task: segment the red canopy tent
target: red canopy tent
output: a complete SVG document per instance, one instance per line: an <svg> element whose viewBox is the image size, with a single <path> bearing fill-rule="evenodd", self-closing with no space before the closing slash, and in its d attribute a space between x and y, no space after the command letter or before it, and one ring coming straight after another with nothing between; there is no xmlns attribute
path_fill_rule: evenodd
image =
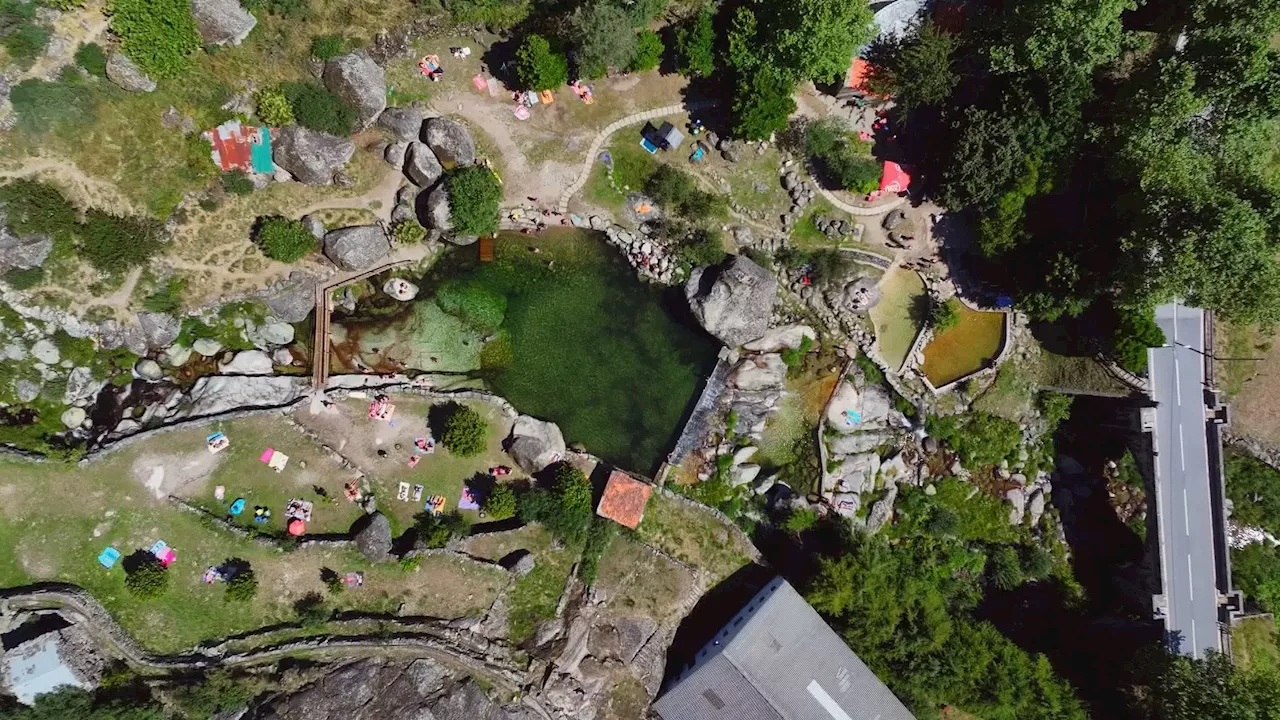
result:
<svg viewBox="0 0 1280 720"><path fill-rule="evenodd" d="M306 530L306 526L305 522L296 518L289 521L287 528L288 533L293 536L300 536L304 534Z"/></svg>
<svg viewBox="0 0 1280 720"><path fill-rule="evenodd" d="M883 165L882 177L880 184L880 191L894 193L906 191L909 186L911 178L898 163L890 161L885 161Z"/></svg>

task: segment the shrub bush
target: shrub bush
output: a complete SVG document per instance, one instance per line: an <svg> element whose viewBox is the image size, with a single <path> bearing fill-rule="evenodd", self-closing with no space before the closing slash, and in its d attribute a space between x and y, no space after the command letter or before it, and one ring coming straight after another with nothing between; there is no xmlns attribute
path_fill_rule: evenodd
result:
<svg viewBox="0 0 1280 720"><path fill-rule="evenodd" d="M394 223L391 228L390 236L393 242L398 245L410 245L422 242L426 236L426 231L419 222L413 219L403 219Z"/></svg>
<svg viewBox="0 0 1280 720"><path fill-rule="evenodd" d="M695 177L677 167L661 163L645 181L644 192L672 213L692 222L702 224L724 216L728 207L726 197L703 191L697 185Z"/></svg>
<svg viewBox="0 0 1280 720"><path fill-rule="evenodd" d="M235 195L245 196L250 194L255 190L252 180L243 171L236 171L226 172L221 175L222 184L225 190Z"/></svg>
<svg viewBox="0 0 1280 720"><path fill-rule="evenodd" d="M1117 325L1113 338L1113 354L1117 362L1125 369L1135 373L1145 373L1147 369L1147 348L1164 346L1166 339L1165 334L1155 322L1153 310L1146 308L1122 308L1118 310L1119 316Z"/></svg>
<svg viewBox="0 0 1280 720"><path fill-rule="evenodd" d="M628 66L629 72L646 72L659 66L665 47L658 33L651 30L646 29L640 31L637 35L635 52Z"/></svg>
<svg viewBox="0 0 1280 720"><path fill-rule="evenodd" d="M960 319L960 302L955 298L950 298L942 302L934 302L930 310L930 323L935 332L939 334L956 326Z"/></svg>
<svg viewBox="0 0 1280 720"><path fill-rule="evenodd" d="M188 286L185 279L174 276L169 278L142 301L144 309L151 312L166 313L172 314L181 311L183 307L183 295Z"/></svg>
<svg viewBox="0 0 1280 720"><path fill-rule="evenodd" d="M151 599L159 597L169 591L170 579L166 568L154 556L148 555L139 561L137 565L126 573L125 582L126 589L133 595L141 599Z"/></svg>
<svg viewBox="0 0 1280 720"><path fill-rule="evenodd" d="M292 82L284 84L279 88L291 107L297 123L307 128L339 136L350 136L357 118L357 113L353 107L321 86L310 82Z"/></svg>
<svg viewBox="0 0 1280 720"><path fill-rule="evenodd" d="M554 469L554 482L551 489L534 489L520 498L518 504L520 518L527 522L538 522L548 529L553 535L568 543L575 544L583 541L593 517L592 488L588 479L581 471L571 465L562 462Z"/></svg>
<svg viewBox="0 0 1280 720"><path fill-rule="evenodd" d="M299 624L307 628L316 628L322 626L332 618L332 611L327 604L324 597L320 593L312 591L299 598L294 604L294 610L297 615Z"/></svg>
<svg viewBox="0 0 1280 720"><path fill-rule="evenodd" d="M3 277L5 282L13 289L19 291L28 290L39 285L44 280L44 273L43 268L38 266L29 269L13 268L6 272Z"/></svg>
<svg viewBox="0 0 1280 720"><path fill-rule="evenodd" d="M144 72L156 79L174 78L186 73L192 66L191 56L201 45L201 39L188 0L109 0L107 6L111 30L121 38L121 46L126 55Z"/></svg>
<svg viewBox="0 0 1280 720"><path fill-rule="evenodd" d="M454 404L445 421L441 442L451 453L460 457L473 457L482 453L486 448L489 425L477 411L466 405Z"/></svg>
<svg viewBox="0 0 1280 720"><path fill-rule="evenodd" d="M1000 590L1011 590L1022 584L1023 580L1022 567L1017 551L1012 547L1006 545L995 548L991 553L988 568L992 583Z"/></svg>
<svg viewBox="0 0 1280 720"><path fill-rule="evenodd" d="M0 187L0 204L4 209L6 226L19 235L40 234L68 238L77 229L78 215L76 208L54 186L28 179L16 179Z"/></svg>
<svg viewBox="0 0 1280 720"><path fill-rule="evenodd" d="M960 457L965 466L972 468L999 464L1001 460L1007 459L1017 448L1023 437L1018 424L1001 417L982 412L966 414L941 417L930 417L926 419L926 428L928 433L947 443Z"/></svg>
<svg viewBox="0 0 1280 720"><path fill-rule="evenodd" d="M801 533L813 527L816 523L818 518L817 514L814 510L805 508L790 511L782 523L781 528L785 531L795 534Z"/></svg>
<svg viewBox="0 0 1280 720"><path fill-rule="evenodd" d="M14 86L10 95L10 100L17 117L17 128L28 134L37 134L66 127L86 127L96 120L96 110L90 90L82 85L63 81L46 81L32 78L21 82Z"/></svg>
<svg viewBox="0 0 1280 720"><path fill-rule="evenodd" d="M118 217L92 208L86 214L86 220L79 230L81 252L91 265L103 272L113 274L123 273L147 263L162 247L162 227L158 221L141 217Z"/></svg>
<svg viewBox="0 0 1280 720"><path fill-rule="evenodd" d="M178 689L174 696L187 718L209 718L220 712L234 710L248 705L255 695L253 687L250 683L235 679L227 671L215 671L210 673L198 684L184 685ZM123 715L113 717L117 720L143 720L143 716Z"/></svg>
<svg viewBox="0 0 1280 720"><path fill-rule="evenodd" d="M288 99L280 89L274 88L265 88L255 93L254 98L258 117L267 125L277 127L289 125L295 121L293 109Z"/></svg>
<svg viewBox="0 0 1280 720"><path fill-rule="evenodd" d="M517 506L515 494L511 487L505 484L496 484L484 500L483 511L487 519L495 521L505 520L515 515Z"/></svg>
<svg viewBox="0 0 1280 720"><path fill-rule="evenodd" d="M806 154L823 170L830 180L842 188L853 192L868 193L878 188L881 171L879 164L864 152L864 143L851 136L847 127L837 120L827 119L807 124L804 141Z"/></svg>
<svg viewBox="0 0 1280 720"><path fill-rule="evenodd" d="M93 43L86 43L80 45L75 54L75 60L78 65L91 75L106 78L107 55L100 45Z"/></svg>
<svg viewBox="0 0 1280 720"><path fill-rule="evenodd" d="M255 233L254 240L268 258L290 263L295 262L316 248L318 241L300 221L279 217L266 217L259 220Z"/></svg>
<svg viewBox="0 0 1280 720"><path fill-rule="evenodd" d="M445 0L444 5L456 22L470 24L482 24L495 31L507 29L519 23L529 15L531 4L528 0Z"/></svg>
<svg viewBox="0 0 1280 720"><path fill-rule="evenodd" d="M563 54L552 50L549 41L541 35L531 33L522 42L516 53L516 74L521 84L525 89L537 91L556 88L568 82L568 61Z"/></svg>
<svg viewBox="0 0 1280 720"><path fill-rule="evenodd" d="M31 22L25 22L8 31L3 38L3 44L7 51L10 59L15 65L22 69L29 68L43 53L51 35L50 29L41 25Z"/></svg>
<svg viewBox="0 0 1280 720"><path fill-rule="evenodd" d="M599 565L601 560L610 547L618 532L619 525L613 521L596 516L592 516L586 535L579 565L579 579L585 584L589 586L593 584L598 575Z"/></svg>
<svg viewBox="0 0 1280 720"><path fill-rule="evenodd" d="M687 239L682 242L679 251L679 257L693 266L710 265L716 265L725 259L726 255L721 234L717 231L703 228L697 228L692 231Z"/></svg>
<svg viewBox="0 0 1280 720"><path fill-rule="evenodd" d="M416 527L418 538L426 548L434 549L443 548L452 540L456 538L465 537L470 531L470 523L457 510L439 515L428 512L420 513L416 519Z"/></svg>
<svg viewBox="0 0 1280 720"><path fill-rule="evenodd" d="M499 209L502 198L502 189L495 174L487 167L476 165L456 169L447 174L451 220L454 232L460 235L490 235L498 230Z"/></svg>
<svg viewBox="0 0 1280 720"><path fill-rule="evenodd" d="M349 45L346 39L341 35L330 34L314 36L311 41L310 48L311 56L320 60L328 60L343 55L349 51Z"/></svg>
<svg viewBox="0 0 1280 720"><path fill-rule="evenodd" d="M254 572L246 561L240 561L236 564L240 565L233 576L227 581L224 599L229 602L249 602L255 597L258 587L258 581Z"/></svg>

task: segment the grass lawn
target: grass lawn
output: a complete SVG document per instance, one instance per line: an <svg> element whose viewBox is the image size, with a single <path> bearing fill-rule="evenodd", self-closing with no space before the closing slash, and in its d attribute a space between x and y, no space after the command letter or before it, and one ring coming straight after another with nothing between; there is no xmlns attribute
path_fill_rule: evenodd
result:
<svg viewBox="0 0 1280 720"><path fill-rule="evenodd" d="M683 562L703 569L710 575L712 584L727 577L750 562L749 548L745 547L739 536L710 514L661 495L655 495L650 501L643 521L638 529L639 536L645 542L664 551Z"/></svg>
<svg viewBox="0 0 1280 720"><path fill-rule="evenodd" d="M613 135L606 149L612 155L614 168L611 183L609 170L602 162L596 161L584 189L584 197L589 203L609 209L616 214L622 209L626 192L642 190L647 179L658 166L659 161L640 146L635 128L628 126Z"/></svg>
<svg viewBox="0 0 1280 720"><path fill-rule="evenodd" d="M538 623L553 617L570 571L580 555L577 547L552 550L552 537L539 525L530 525L497 537L481 535L466 539L464 548L466 552L477 557L497 561L517 550L526 550L533 554L536 563L533 571L516 581L508 596L509 614L508 638L517 645L533 633Z"/></svg>
<svg viewBox="0 0 1280 720"><path fill-rule="evenodd" d="M605 599L605 606L610 613L619 616L648 616L660 622L674 613L679 602L692 588L693 578L686 570L655 554L624 535L616 538L601 561L595 588Z"/></svg>
<svg viewBox="0 0 1280 720"><path fill-rule="evenodd" d="M352 549L309 548L286 553L256 545L209 526L203 519L154 496L154 467L164 467L166 477L184 470L196 476L185 488L227 476L245 461L233 454L215 465L201 465L187 447L193 443L206 458L213 458L203 448L204 429L158 435L86 467L0 462L0 543L12 551L0 554L0 586L19 586L45 580L76 583L91 592L142 645L156 652L176 652L208 639L249 631L272 623L292 621L292 603L308 592L324 592L320 569L366 572L363 589L345 592L332 600L335 607L372 612L394 612L450 618L474 614L488 607L506 581L505 571L480 568L448 558L425 558L416 573L405 573L395 562L372 566ZM114 546L126 556L162 539L175 549L178 559L170 568L170 592L155 600L140 601L125 590L122 565L106 571L95 559L105 546ZM219 565L231 557L249 561L260 583L256 599L246 604L225 602L221 585L207 585L199 578L207 567ZM264 418L248 418L221 425L234 442L224 454L252 443ZM297 455L280 477L262 466L260 470L288 485L277 496L290 495L295 483L289 473L299 471ZM317 460L302 472L315 473L326 486L334 482L324 461ZM257 474L247 483L269 494Z"/></svg>
<svg viewBox="0 0 1280 720"><path fill-rule="evenodd" d="M925 291L924 283L917 272L893 266L880 282L881 300L870 311L876 334L876 348L882 359L892 368L900 368L906 360L911 347L922 327L915 313L915 309Z"/></svg>
<svg viewBox="0 0 1280 720"><path fill-rule="evenodd" d="M1273 670L1280 669L1280 650L1277 646L1277 625L1272 617L1255 617L1241 620L1231 630L1233 656L1236 664L1247 670Z"/></svg>
<svg viewBox="0 0 1280 720"><path fill-rule="evenodd" d="M1051 388L1062 388L1125 394L1131 392L1130 388L1113 376L1095 360L1091 357L1067 356L1055 354L1042 348L1037 363L1034 373L1037 384L1042 387Z"/></svg>
<svg viewBox="0 0 1280 720"><path fill-rule="evenodd" d="M1011 360L1001 365L995 380L974 402L973 408L1017 422L1021 421L1030 412L1034 391L1034 367L1029 367L1023 361Z"/></svg>
<svg viewBox="0 0 1280 720"><path fill-rule="evenodd" d="M402 531L414 524L414 516L422 511L425 498L438 494L448 498L446 509L455 510L465 482L495 465L515 466L501 448L502 440L509 434L511 423L492 404L478 402L469 404L487 420L491 428L487 450L474 458L459 458L440 446L433 455L424 455L415 468L408 467L414 439L428 435L428 416L432 402L408 396L394 396L396 410L391 423L371 420L367 418L368 400L350 399L332 406L329 412L313 416L305 406L296 411L295 419L319 435L328 444L371 475L367 479L379 501L379 509L390 518L396 531ZM424 486L423 500L417 502L396 500L399 482ZM463 511L474 522L477 518L475 511ZM378 456L378 450L385 450L388 456L384 458ZM436 430L434 436L439 439L442 431ZM520 474L517 468L514 477Z"/></svg>

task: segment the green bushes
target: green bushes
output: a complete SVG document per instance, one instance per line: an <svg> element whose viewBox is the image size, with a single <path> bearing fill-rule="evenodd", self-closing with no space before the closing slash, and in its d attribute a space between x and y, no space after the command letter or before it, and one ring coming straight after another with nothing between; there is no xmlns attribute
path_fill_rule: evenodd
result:
<svg viewBox="0 0 1280 720"><path fill-rule="evenodd" d="M556 88L568 82L568 61L563 54L552 50L549 41L540 34L527 35L516 52L516 74L521 84L525 89L537 91Z"/></svg>
<svg viewBox="0 0 1280 720"><path fill-rule="evenodd" d="M341 35L316 35L311 39L310 50L311 56L317 59L326 61L347 53L351 48L346 38Z"/></svg>
<svg viewBox="0 0 1280 720"><path fill-rule="evenodd" d="M318 241L300 221L279 217L260 218L254 233L254 241L268 258L289 263L295 262L316 248Z"/></svg>
<svg viewBox="0 0 1280 720"><path fill-rule="evenodd" d="M183 301L182 297L188 287L185 279L174 276L169 278L143 300L143 306L145 310L152 312L173 314L179 312L183 307Z"/></svg>
<svg viewBox="0 0 1280 720"><path fill-rule="evenodd" d="M311 591L294 602L294 610L297 616L299 624L306 628L319 628L331 619L333 612L326 602L324 597L319 592ZM341 587L341 580L334 575L335 586Z"/></svg>
<svg viewBox="0 0 1280 720"><path fill-rule="evenodd" d="M4 208L6 225L18 235L42 234L68 239L78 227L78 214L76 208L54 186L26 179L16 179L0 187L0 205Z"/></svg>
<svg viewBox="0 0 1280 720"><path fill-rule="evenodd" d="M419 222L413 219L402 219L393 224L390 231L390 237L393 243L400 246L421 243L426 237L426 231Z"/></svg>
<svg viewBox="0 0 1280 720"><path fill-rule="evenodd" d="M191 55L201 46L201 39L188 0L109 0L107 6L111 30L120 37L123 51L144 72L156 79L174 78L186 73L192 66Z"/></svg>
<svg viewBox="0 0 1280 720"><path fill-rule="evenodd" d="M678 251L679 258L692 266L717 265L725 259L726 255L722 237L719 231L702 228L696 228L690 232L688 237L682 241Z"/></svg>
<svg viewBox="0 0 1280 720"><path fill-rule="evenodd" d="M714 10L712 5L706 5L698 14L675 29L675 56L677 73L691 77L709 77L715 72L715 31L713 23Z"/></svg>
<svg viewBox="0 0 1280 720"><path fill-rule="evenodd" d="M1166 335L1155 322L1153 311L1148 308L1120 308L1117 326L1112 339L1113 354L1117 362L1128 371L1136 373L1144 373L1147 368L1147 349L1166 345Z"/></svg>
<svg viewBox="0 0 1280 720"><path fill-rule="evenodd" d="M790 116L797 109L793 97L794 83L774 67L765 65L746 72L735 88L732 105L732 114L734 119L733 132L739 137L750 140L763 140L784 129Z"/></svg>
<svg viewBox="0 0 1280 720"><path fill-rule="evenodd" d="M583 583L589 586L593 584L598 574L600 561L608 550L618 533L619 525L613 521L597 516L593 516L587 531L580 562L578 576Z"/></svg>
<svg viewBox="0 0 1280 720"><path fill-rule="evenodd" d="M452 454L465 458L481 454L486 449L489 425L477 411L466 405L454 404L449 409L444 421L441 442Z"/></svg>
<svg viewBox="0 0 1280 720"><path fill-rule="evenodd" d="M79 46L74 57L77 64L91 75L102 78L106 77L107 56L102 47L95 43L86 43Z"/></svg>
<svg viewBox="0 0 1280 720"><path fill-rule="evenodd" d="M65 81L46 81L33 78L20 82L11 89L10 100L17 117L17 128L25 133L36 135L70 126L87 126L95 120L96 108L89 89L79 84Z"/></svg>
<svg viewBox="0 0 1280 720"><path fill-rule="evenodd" d="M483 502L483 511L487 519L497 521L508 519L516 514L517 504L515 493L509 485L503 484L496 484Z"/></svg>
<svg viewBox="0 0 1280 720"><path fill-rule="evenodd" d="M221 178L224 189L228 192L235 195L245 196L251 194L255 189L252 181L243 171L233 171L222 173Z"/></svg>
<svg viewBox="0 0 1280 720"><path fill-rule="evenodd" d="M51 34L50 28L27 21L8 31L3 38L3 44L7 51L10 59L14 64L23 69L29 68L43 52L49 41Z"/></svg>
<svg viewBox="0 0 1280 720"><path fill-rule="evenodd" d="M813 349L813 338L805 334L797 348L785 348L781 350L780 355L781 358L791 372L797 371L802 367L805 356Z"/></svg>
<svg viewBox="0 0 1280 720"><path fill-rule="evenodd" d="M281 89L266 88L256 92L254 98L258 117L269 126L280 127L288 125L295 121L293 109L288 99Z"/></svg>
<svg viewBox="0 0 1280 720"><path fill-rule="evenodd" d="M593 517L592 488L588 479L581 471L566 463L560 463L554 470L554 483L550 489L534 489L525 494L519 501L519 515L523 521L540 523L556 537L570 544L576 544L585 541Z"/></svg>
<svg viewBox="0 0 1280 720"><path fill-rule="evenodd" d="M153 556L148 554L138 560L137 564L126 572L125 587L133 595L141 599L152 599L160 597L168 591L170 584L170 579L166 568Z"/></svg>
<svg viewBox="0 0 1280 720"><path fill-rule="evenodd" d="M443 311L458 318L470 327L482 333L491 333L501 325L505 315L507 304L506 297L478 283L453 280L448 280L443 283L436 292L435 301Z"/></svg>
<svg viewBox="0 0 1280 720"><path fill-rule="evenodd" d="M826 119L808 124L805 133L805 151L832 181L843 189L859 193L868 193L878 189L881 171L878 163L868 155L869 145L851 136L846 127L837 120Z"/></svg>
<svg viewBox="0 0 1280 720"><path fill-rule="evenodd" d="M186 684L177 689L174 696L185 715L190 718L209 718L221 712L236 710L249 704L255 694L253 685L245 680L237 680L225 671L212 671L196 684ZM121 717L115 720L133 720ZM101 720L107 720L104 716Z"/></svg>
<svg viewBox="0 0 1280 720"><path fill-rule="evenodd" d="M259 584L255 574L247 561L232 559L227 563L236 567L234 574L227 580L224 598L227 602L237 602L242 603L251 601L255 597Z"/></svg>
<svg viewBox="0 0 1280 720"><path fill-rule="evenodd" d="M1259 527L1275 535L1280 535L1280 472L1265 463L1241 452L1229 451L1225 461L1226 484L1226 494L1233 504L1232 518L1236 525L1249 527ZM1139 487L1142 482L1139 475Z"/></svg>
<svg viewBox="0 0 1280 720"><path fill-rule="evenodd" d="M34 267L28 269L14 268L6 272L3 277L5 283L9 285L12 289L20 291L28 290L39 285L44 280L44 272L42 267Z"/></svg>
<svg viewBox="0 0 1280 720"><path fill-rule="evenodd" d="M307 128L339 136L350 136L358 115L354 108L338 97L319 85L311 82L290 82L280 86L279 90L287 100L297 123Z"/></svg>
<svg viewBox="0 0 1280 720"><path fill-rule="evenodd" d="M662 164L645 180L644 192L651 197L670 212L688 221L698 224L706 223L726 215L728 208L726 197L707 192L700 189L694 176L672 165Z"/></svg>
<svg viewBox="0 0 1280 720"><path fill-rule="evenodd" d="M470 524L457 510L438 515L428 512L423 512L416 516L416 530L419 541L427 548L436 549L445 547L452 539L464 537L470 532Z"/></svg>
<svg viewBox="0 0 1280 720"><path fill-rule="evenodd" d="M483 24L496 32L512 27L527 17L530 11L530 0L447 0L443 3L456 22Z"/></svg>
<svg viewBox="0 0 1280 720"><path fill-rule="evenodd" d="M655 68L660 64L665 47L658 33L651 30L645 29L637 34L635 51L627 68L630 72L646 72Z"/></svg>
<svg viewBox="0 0 1280 720"><path fill-rule="evenodd" d="M497 232L502 190L497 178L489 168L477 165L451 170L446 177L449 194L450 215L454 233L461 235L489 235Z"/></svg>
<svg viewBox="0 0 1280 720"><path fill-rule="evenodd" d="M941 417L929 417L926 421L927 432L947 444L957 453L964 464L972 468L998 464L1012 455L1022 441L1021 430L1017 423L983 412Z"/></svg>
<svg viewBox="0 0 1280 720"><path fill-rule="evenodd" d="M816 524L818 518L816 511L808 508L791 510L781 524L781 529L789 533L798 534L810 529Z"/></svg>
<svg viewBox="0 0 1280 720"><path fill-rule="evenodd" d="M85 222L78 230L81 254L98 270L111 274L123 273L147 263L162 247L162 227L158 221L149 218L135 217L117 217L96 209L87 211Z"/></svg>
<svg viewBox="0 0 1280 720"><path fill-rule="evenodd" d="M960 320L960 301L953 297L941 302L933 302L930 311L929 323L937 335L956 326Z"/></svg>

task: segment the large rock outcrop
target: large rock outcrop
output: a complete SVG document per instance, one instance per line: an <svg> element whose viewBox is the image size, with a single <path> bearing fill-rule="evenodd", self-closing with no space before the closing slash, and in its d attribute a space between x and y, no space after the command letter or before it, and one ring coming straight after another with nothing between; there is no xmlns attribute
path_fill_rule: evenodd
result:
<svg viewBox="0 0 1280 720"><path fill-rule="evenodd" d="M433 189L422 194L425 198L423 213L425 217L427 227L447 233L452 229L450 201L449 192L445 183L441 183Z"/></svg>
<svg viewBox="0 0 1280 720"><path fill-rule="evenodd" d="M407 662L381 658L372 658L353 662L323 676L293 693L277 695L248 710L243 720L514 720L527 717L520 706L513 704L511 714L499 706L472 680L465 678L445 664L429 658L422 658Z"/></svg>
<svg viewBox="0 0 1280 720"><path fill-rule="evenodd" d="M220 414L239 409L277 407L289 405L305 395L310 389L310 378L295 376L207 376L197 380L186 398L176 404L176 409L169 417L175 421Z"/></svg>
<svg viewBox="0 0 1280 720"><path fill-rule="evenodd" d="M315 308L315 290L317 283L315 279L298 272L291 274L286 284L276 293L266 298L265 303L271 314L282 322L297 323L306 319Z"/></svg>
<svg viewBox="0 0 1280 720"><path fill-rule="evenodd" d="M390 522L381 512L375 512L360 520L362 526L354 533L353 538L359 551L371 562L381 562L389 559L392 546L392 538Z"/></svg>
<svg viewBox="0 0 1280 720"><path fill-rule="evenodd" d="M418 141L423 129L424 116L422 112L413 108L403 107L389 107L384 110L378 119L378 125L387 129L397 138L404 142L413 142Z"/></svg>
<svg viewBox="0 0 1280 720"><path fill-rule="evenodd" d="M761 337L766 334L776 300L777 282L771 274L743 255L738 255L720 266L695 268L686 285L686 296L694 315L706 330L729 347L736 347Z"/></svg>
<svg viewBox="0 0 1280 720"><path fill-rule="evenodd" d="M355 151L354 143L350 139L338 137L292 124L280 130L273 144L273 161L300 182L312 185L327 185L333 182L334 174L350 160Z"/></svg>
<svg viewBox="0 0 1280 720"><path fill-rule="evenodd" d="M461 123L442 117L435 117L426 122L424 137L426 143L435 154L441 164L446 170L473 164L476 159L476 149L475 142L469 130Z"/></svg>
<svg viewBox="0 0 1280 720"><path fill-rule="evenodd" d="M530 475L539 472L548 466L563 459L565 455L566 448L562 433L556 424L525 415L519 415L515 421L510 435L506 443L506 449L516 463Z"/></svg>
<svg viewBox="0 0 1280 720"><path fill-rule="evenodd" d="M14 234L5 227L0 227L0 273L14 268L27 269L41 266L47 258L52 249L53 241L51 237L40 235L25 237L21 237ZM1 223L4 217L0 216Z"/></svg>
<svg viewBox="0 0 1280 720"><path fill-rule="evenodd" d="M443 174L444 169L434 153L426 144L415 142L409 145L404 170L408 178L416 185L420 187L429 187L435 184Z"/></svg>
<svg viewBox="0 0 1280 720"><path fill-rule="evenodd" d="M153 92L156 88L156 83L131 60L120 51L115 51L110 55L106 68L106 76L112 83L129 92Z"/></svg>
<svg viewBox="0 0 1280 720"><path fill-rule="evenodd" d="M368 128L383 112L386 106L386 88L385 71L362 49L328 60L323 71L323 81L326 88L356 109L361 129Z"/></svg>
<svg viewBox="0 0 1280 720"><path fill-rule="evenodd" d="M361 270L371 268L390 253L390 242L381 226L374 225L343 228L329 232L324 236L323 247L324 254L340 268L344 270Z"/></svg>
<svg viewBox="0 0 1280 720"><path fill-rule="evenodd" d="M239 45L257 24L257 19L250 13L243 9L237 0L190 0L191 11L205 45Z"/></svg>
<svg viewBox="0 0 1280 720"><path fill-rule="evenodd" d="M149 348L154 349L159 349L167 347L175 341L181 331L181 323L178 318L167 313L141 312L137 316L139 325Z"/></svg>

